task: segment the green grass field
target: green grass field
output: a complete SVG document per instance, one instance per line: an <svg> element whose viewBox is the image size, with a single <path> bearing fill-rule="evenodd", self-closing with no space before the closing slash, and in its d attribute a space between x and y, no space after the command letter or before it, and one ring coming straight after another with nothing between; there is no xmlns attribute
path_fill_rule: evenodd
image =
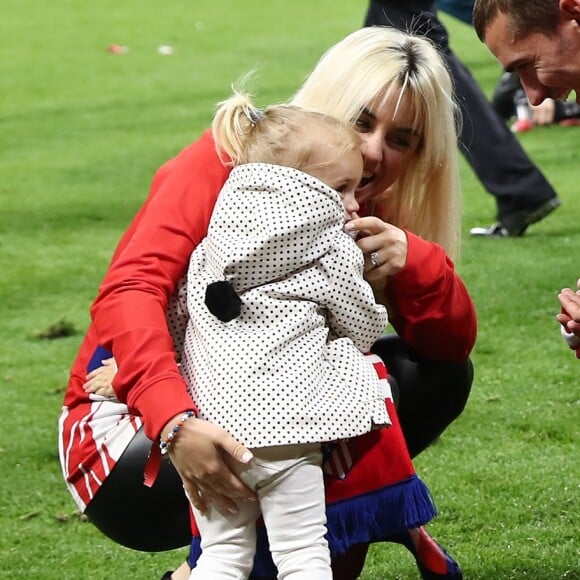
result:
<svg viewBox="0 0 580 580"><path fill-rule="evenodd" d="M118 239L146 195L155 168L190 142L209 124L215 103L229 94L230 84L250 69L259 69L253 86L261 103L287 99L327 47L361 25L367 2L308 0L281 1L181 0L163 3L61 0L57 2L4 0L1 22L0 68L2 87L0 94L0 262L2 273L0 288L0 578L91 579L155 579L182 560L186 550L148 555L117 546L77 516L62 479L57 459L56 423L70 366L88 322L88 309ZM580 186L578 180L580 128L538 128L518 138L561 195L563 207L520 239L496 240L468 239L468 228L493 222L496 204L463 163L465 241L459 268L475 300L479 315L479 337L473 355L477 374L468 408L436 444L417 459L416 467L433 492L440 514L430 527L436 537L460 560L467 580L580 578L579 552L578 381L580 365L558 337L556 292L580 277L579 246ZM452 32L452 44L489 94L501 70L468 27L446 18ZM379 545L370 553L363 579L414 579L419 577L409 555L397 546ZM55 324L77 330L73 335L48 341L37 335ZM130 47L125 55L109 55L106 46L117 43ZM158 55L158 45L173 45L173 56Z"/></svg>

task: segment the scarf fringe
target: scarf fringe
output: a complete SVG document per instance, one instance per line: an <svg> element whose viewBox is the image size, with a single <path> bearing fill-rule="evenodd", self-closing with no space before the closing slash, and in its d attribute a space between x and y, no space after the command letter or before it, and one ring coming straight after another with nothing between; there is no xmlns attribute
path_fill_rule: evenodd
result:
<svg viewBox="0 0 580 580"><path fill-rule="evenodd" d="M416 474L405 480L378 490L335 503L327 506L328 531L327 536L332 556L343 554L354 544L388 541L389 537L402 530L419 527L431 521L437 514L436 508L427 486Z"/></svg>
<svg viewBox="0 0 580 580"><path fill-rule="evenodd" d="M398 532L424 525L433 519L437 513L435 505L427 486L416 474L407 479L375 491L327 505L327 537L332 557L345 553L352 545L387 541ZM276 576L276 569L270 555L266 530L262 525L257 531L257 551L254 561L253 578L271 578ZM195 536L192 542L188 559L189 564L193 568L201 553L200 538Z"/></svg>

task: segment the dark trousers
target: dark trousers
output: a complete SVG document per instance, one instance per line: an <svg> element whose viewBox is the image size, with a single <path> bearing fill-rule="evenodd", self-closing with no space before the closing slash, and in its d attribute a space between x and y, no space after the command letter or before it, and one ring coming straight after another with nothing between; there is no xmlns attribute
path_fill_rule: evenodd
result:
<svg viewBox="0 0 580 580"><path fill-rule="evenodd" d="M521 210L533 209L557 195L544 176L529 158L505 123L493 109L468 69L449 48L448 32L435 15L435 4L430 0L371 0L365 20L365 26L380 25L390 26L409 32L426 35L441 49L455 85L456 95L463 117L462 129L459 138L460 149L487 191L496 198L498 221L504 222L507 216Z"/></svg>

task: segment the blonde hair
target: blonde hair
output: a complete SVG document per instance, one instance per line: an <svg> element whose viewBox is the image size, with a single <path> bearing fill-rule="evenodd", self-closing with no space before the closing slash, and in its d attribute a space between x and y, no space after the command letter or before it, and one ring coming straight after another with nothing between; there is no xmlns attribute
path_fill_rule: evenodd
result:
<svg viewBox="0 0 580 580"><path fill-rule="evenodd" d="M422 138L419 146L409 161L408 168L389 189L388 195L378 197L373 210L383 219L399 227L404 227L426 239L440 244L452 258L458 257L460 242L461 197L457 153L457 125L459 118L458 109L454 102L452 81L442 58L430 40L387 27L367 27L354 32L328 50L291 101L294 105L331 115L346 122L355 123L362 111L379 97L385 103L395 99L397 107L404 98L413 112L413 128Z"/></svg>
<svg viewBox="0 0 580 580"><path fill-rule="evenodd" d="M260 109L254 106L249 95L235 90L232 96L219 104L212 125L213 136L222 161L233 166L246 163L268 163L292 167L306 172L329 165L346 153L360 148L360 137L350 123L345 123L320 112L309 111L295 105L279 104Z"/></svg>

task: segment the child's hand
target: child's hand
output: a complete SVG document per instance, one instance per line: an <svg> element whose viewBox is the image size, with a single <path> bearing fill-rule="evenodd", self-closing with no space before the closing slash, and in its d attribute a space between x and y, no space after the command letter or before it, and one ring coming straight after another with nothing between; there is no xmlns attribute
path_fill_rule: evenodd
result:
<svg viewBox="0 0 580 580"><path fill-rule="evenodd" d="M568 333L572 333L579 337L580 337L580 278L577 283L577 289L574 293L573 289L567 288L563 289L558 295L562 310L556 317Z"/></svg>
<svg viewBox="0 0 580 580"><path fill-rule="evenodd" d="M576 357L580 360L580 279L578 279L576 292L569 288L564 289L557 295L561 305L561 312L555 317L562 326L562 336L570 348L576 352Z"/></svg>
<svg viewBox="0 0 580 580"><path fill-rule="evenodd" d="M86 379L87 379L83 386L84 389L87 393L91 393L108 398L115 398L116 395L112 386L112 381L117 371L117 366L114 358L110 358L101 361L103 366L97 368L87 374Z"/></svg>

